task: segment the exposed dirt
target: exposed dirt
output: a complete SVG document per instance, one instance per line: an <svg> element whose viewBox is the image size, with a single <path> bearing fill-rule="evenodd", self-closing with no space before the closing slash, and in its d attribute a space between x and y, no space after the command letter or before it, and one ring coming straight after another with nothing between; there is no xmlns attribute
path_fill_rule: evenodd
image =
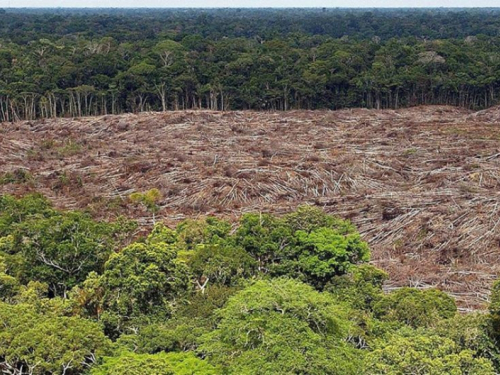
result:
<svg viewBox="0 0 500 375"><path fill-rule="evenodd" d="M162 192L160 217L172 225L185 217L209 214L235 218L247 211L287 212L304 203L319 205L329 212L351 219L372 247L374 264L390 272L391 281L387 288L409 285L421 287L437 286L453 294L464 309L480 308L487 299L489 287L500 271L500 108L474 113L451 107L420 107L393 111L357 110L273 113L253 112L207 112L203 111L133 114L76 119L61 119L0 125L0 193L21 194L28 191L40 191L62 208L84 208L98 217L111 218L122 213L138 219L144 224L151 223L151 214L127 200L130 193L155 188Z"/></svg>

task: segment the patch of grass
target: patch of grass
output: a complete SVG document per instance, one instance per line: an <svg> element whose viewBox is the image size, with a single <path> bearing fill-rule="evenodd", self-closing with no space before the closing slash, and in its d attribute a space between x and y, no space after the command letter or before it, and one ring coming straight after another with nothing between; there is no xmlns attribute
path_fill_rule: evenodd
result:
<svg viewBox="0 0 500 375"><path fill-rule="evenodd" d="M29 183L33 181L34 179L30 172L28 170L19 168L11 172L6 172L1 175L0 176L0 185L13 184L20 184Z"/></svg>
<svg viewBox="0 0 500 375"><path fill-rule="evenodd" d="M82 148L82 146L72 140L69 140L66 144L61 147L57 148L57 154L61 157L67 157L75 155L81 152Z"/></svg>
<svg viewBox="0 0 500 375"><path fill-rule="evenodd" d="M53 139L45 139L41 142L40 147L43 150L49 150L53 149L56 145L56 141Z"/></svg>

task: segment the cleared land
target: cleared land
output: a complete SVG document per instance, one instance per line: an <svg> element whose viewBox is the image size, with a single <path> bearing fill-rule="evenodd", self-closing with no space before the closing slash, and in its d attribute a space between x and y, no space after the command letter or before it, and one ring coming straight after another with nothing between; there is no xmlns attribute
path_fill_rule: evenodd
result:
<svg viewBox="0 0 500 375"><path fill-rule="evenodd" d="M500 272L500 108L474 113L450 107L421 107L393 111L357 110L273 113L255 112L206 112L202 111L134 114L74 119L60 119L0 124L0 193L21 194L30 191L39 191L53 200L59 208L86 208L96 217L111 218L123 213L147 225L151 223L151 214L127 200L130 193L155 188L162 192L160 218L172 224L188 216L215 215L235 218L247 211L286 212L303 203L315 204L334 214L351 219L372 247L373 263L389 272L391 279L388 289L404 285L423 287L437 286L453 294L463 309L481 308L488 297L489 287Z"/></svg>

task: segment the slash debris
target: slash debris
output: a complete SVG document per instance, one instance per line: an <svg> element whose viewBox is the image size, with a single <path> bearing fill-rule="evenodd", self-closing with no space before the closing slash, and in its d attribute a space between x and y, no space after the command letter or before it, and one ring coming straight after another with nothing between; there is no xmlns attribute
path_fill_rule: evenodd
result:
<svg viewBox="0 0 500 375"><path fill-rule="evenodd" d="M39 191L53 200L58 207L87 209L95 216L108 219L123 214L136 218L144 225L151 225L151 214L129 202L128 196L133 192L156 188L162 192L159 216L171 225L188 216L218 215L235 219L244 212L255 211L287 212L304 203L318 205L327 211L351 219L371 246L374 264L389 272L391 279L388 290L405 285L421 287L440 287L455 296L464 310L481 308L488 301L489 289L500 270L500 108L473 113L459 108L431 106L387 111L368 110L264 112L219 112L199 111L133 114L73 119L60 119L0 124L0 193L21 194L30 191Z"/></svg>

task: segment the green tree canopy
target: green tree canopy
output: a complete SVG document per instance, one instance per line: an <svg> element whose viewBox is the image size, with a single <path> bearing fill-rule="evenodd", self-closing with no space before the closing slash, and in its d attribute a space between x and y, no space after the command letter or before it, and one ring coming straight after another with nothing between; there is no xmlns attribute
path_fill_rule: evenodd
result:
<svg viewBox="0 0 500 375"><path fill-rule="evenodd" d="M161 353L152 355L146 354L125 353L120 356L105 358L103 365L92 370L92 375L141 375L145 374L166 375L215 375L220 373L216 368L205 361L196 357L191 353Z"/></svg>
<svg viewBox="0 0 500 375"><path fill-rule="evenodd" d="M360 353L345 342L352 324L348 320L349 311L345 306L337 305L329 295L317 292L312 287L294 280L282 278L265 281L258 281L230 298L227 303L218 313L219 321L215 330L203 336L200 350L211 362L225 367L229 373L240 374L284 374L297 373L320 374L358 374Z"/></svg>
<svg viewBox="0 0 500 375"><path fill-rule="evenodd" d="M402 288L386 295L373 306L374 315L382 320L398 322L414 327L426 327L435 325L439 320L444 319L451 318L457 313L457 309L454 299L445 293L436 289L420 290L409 288Z"/></svg>
<svg viewBox="0 0 500 375"><path fill-rule="evenodd" d="M388 339L379 341L375 346L372 351L367 354L365 365L367 374L414 374L418 375L431 374L478 374L491 375L495 374L492 362L485 358L476 358L473 350L462 350L450 339L431 334L429 335L406 328L396 333L392 334Z"/></svg>
<svg viewBox="0 0 500 375"><path fill-rule="evenodd" d="M159 242L155 239L159 232L155 232L152 236L146 239L145 243L135 243L128 246L117 253L113 254L105 264L105 268L100 285L104 289L103 302L103 307L107 315L107 319L113 320L120 330L121 324L135 317L142 317L148 315L160 317L166 317L170 315L172 306L177 296L188 289L189 281L188 269L186 265L178 260L175 246L163 242Z"/></svg>
<svg viewBox="0 0 500 375"><path fill-rule="evenodd" d="M25 284L29 280L35 280L47 283L53 295L62 295L85 279L89 272L94 271L101 272L106 261L116 245L117 234L124 229L121 225L95 221L87 215L80 212L73 212L63 213L54 212L48 217L30 216L12 228L13 242L11 248L7 250L6 261L17 262L18 266L12 266L11 273Z"/></svg>
<svg viewBox="0 0 500 375"><path fill-rule="evenodd" d="M28 372L34 374L61 373L81 373L96 362L97 358L110 353L111 343L96 323L76 317L63 317L40 314L34 311L32 307L26 304L12 305L0 302L0 319L2 323L0 327L0 369L14 373L16 369L23 373Z"/></svg>

